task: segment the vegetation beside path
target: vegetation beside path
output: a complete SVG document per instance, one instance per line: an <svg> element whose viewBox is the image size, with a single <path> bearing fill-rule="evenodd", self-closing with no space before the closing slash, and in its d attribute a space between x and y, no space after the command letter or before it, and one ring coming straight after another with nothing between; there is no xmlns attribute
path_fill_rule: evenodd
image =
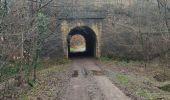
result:
<svg viewBox="0 0 170 100"><path fill-rule="evenodd" d="M0 99L12 99L12 100L16 99L18 100L20 97L20 100L31 100L29 99L34 98L45 97L38 94L44 95L42 94L46 94L45 96L49 97L51 95L52 97L53 91L50 87L52 87L61 81L61 78L64 77L69 67L68 68L70 61L67 59L52 59L54 60L48 59L44 59L40 61L37 67L37 78L35 81L30 79L32 77L31 71L28 76L28 74L25 74L21 76L23 77L22 84L20 85L18 85L18 79L16 79L16 77L18 74L18 67L11 68L11 66L17 66L17 64L16 63L12 63L12 65L6 67L6 69L3 69L4 72L9 71L8 73L4 73L3 76L6 79L2 81L0 83L0 91L1 89ZM29 72L29 66L24 66L25 68L23 69L24 73L27 72ZM59 89L55 89L53 90L57 90ZM53 93L56 94L56 93L57 92Z"/></svg>
<svg viewBox="0 0 170 100"><path fill-rule="evenodd" d="M112 82L122 90L126 95L130 96L135 100L170 100L170 90L169 92L170 86L169 88L170 80L170 68L167 67L163 64L153 62L145 63L142 61L132 61L125 59L120 59L108 57L101 57L100 60L104 65L103 70L104 68L105 72Z"/></svg>

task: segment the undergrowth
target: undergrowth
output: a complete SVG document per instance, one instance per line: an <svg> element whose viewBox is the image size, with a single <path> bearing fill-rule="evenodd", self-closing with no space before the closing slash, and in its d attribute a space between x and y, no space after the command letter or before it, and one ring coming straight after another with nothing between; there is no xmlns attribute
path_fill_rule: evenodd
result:
<svg viewBox="0 0 170 100"><path fill-rule="evenodd" d="M14 78L18 73L19 75L19 73L22 67L22 71L23 71L25 75L28 75L33 69L32 65L28 64L23 64L19 63L16 61L10 61L6 63L5 66L0 69L0 76L1 74L0 78L0 82L2 82L9 79L10 78ZM35 69L40 70L56 65L63 65L69 63L69 60L67 59L50 59L46 60L43 59L39 60L37 64L37 68Z"/></svg>
<svg viewBox="0 0 170 100"><path fill-rule="evenodd" d="M123 91L126 91L127 95L132 95L132 98L136 99L137 98L144 100L170 100L169 93L166 91L169 91L169 87L170 87L168 83L170 74L169 73L169 69L166 67L164 67L164 64L157 62L159 63L156 63L153 61L148 62L142 61L122 59L108 56L103 56L98 59L100 60L108 66L109 70L113 70L111 72L109 71L108 77L110 77L112 81L118 85ZM144 65L147 64L147 66Z"/></svg>
<svg viewBox="0 0 170 100"><path fill-rule="evenodd" d="M127 57L122 57L116 56L104 55L100 57L99 60L104 61L120 61L128 63L131 61L140 61L138 60L134 60Z"/></svg>
<svg viewBox="0 0 170 100"><path fill-rule="evenodd" d="M116 78L119 82L119 83L124 85L128 85L129 81L129 79L127 75L122 74L118 74L117 73Z"/></svg>
<svg viewBox="0 0 170 100"><path fill-rule="evenodd" d="M65 65L52 65L52 66L45 69L41 70L37 72L38 76L38 82L30 81L30 84L33 85L31 89L29 91L28 90L26 94L23 94L21 95L19 100L30 100L30 98L36 97L40 97L41 99L41 95L44 95L49 98L54 97L56 93L56 91L53 91L55 88L57 84L57 82L61 81L60 77L56 75L60 74L58 73L63 73L67 71L68 67L68 64L63 64Z"/></svg>

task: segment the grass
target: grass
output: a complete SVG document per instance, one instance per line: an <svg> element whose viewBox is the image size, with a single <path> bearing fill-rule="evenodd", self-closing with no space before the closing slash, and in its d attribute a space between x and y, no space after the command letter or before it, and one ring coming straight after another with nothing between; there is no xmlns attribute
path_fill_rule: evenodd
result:
<svg viewBox="0 0 170 100"><path fill-rule="evenodd" d="M70 63L70 60L61 58L62 59L54 59L42 60L40 61L41 63L40 62L41 66L45 66L46 68L57 65L64 65Z"/></svg>
<svg viewBox="0 0 170 100"><path fill-rule="evenodd" d="M16 62L9 62L2 68L1 68L0 72L1 74L1 78L0 82L7 80L12 77L15 77L19 72L21 65L25 73L28 73L30 67L28 67L30 66L26 64L22 64L22 65Z"/></svg>
<svg viewBox="0 0 170 100"><path fill-rule="evenodd" d="M29 100L28 96L24 95L22 95L19 100Z"/></svg>
<svg viewBox="0 0 170 100"><path fill-rule="evenodd" d="M33 69L31 65L25 64L21 64L15 61L11 61L7 63L4 67L0 69L1 76L0 78L0 82L2 82L9 79L9 78L13 78L18 74L21 67L22 66L25 76L26 74L27 76L30 71L31 70ZM69 63L69 60L67 59L52 59L46 60L42 59L38 62L37 67L36 69L38 70L42 70L55 65L63 65Z"/></svg>
<svg viewBox="0 0 170 100"><path fill-rule="evenodd" d="M161 89L162 89L162 90L170 92L170 84L168 84L166 85L158 88Z"/></svg>
<svg viewBox="0 0 170 100"><path fill-rule="evenodd" d="M102 56L98 59L105 61L115 60L116 61L124 61L129 62L131 60L129 58L125 57L112 56L108 55L104 55Z"/></svg>
<svg viewBox="0 0 170 100"><path fill-rule="evenodd" d="M79 47L81 48L70 48L70 52L74 53L77 52L82 52L86 51L86 48L82 47L83 48Z"/></svg>
<svg viewBox="0 0 170 100"><path fill-rule="evenodd" d="M100 61L108 63L108 62L112 62L113 63L120 66L128 66L136 64L139 64L140 62L140 64L144 62L142 61L135 60L131 60L128 58L124 57L120 57L114 56L116 57L110 56L101 56L99 59Z"/></svg>
<svg viewBox="0 0 170 100"><path fill-rule="evenodd" d="M53 97L54 95L55 97L56 91L53 91L53 87L55 89L56 84L57 84L56 82L60 81L60 77L57 76L59 72L60 73L64 73L68 68L68 64L64 64L62 65L54 65L45 69L41 70L37 72L38 78L38 83L37 81L35 85L35 82L34 85L31 89L31 90L28 91L28 93L22 95L20 99L21 100L29 100L26 98L34 97L32 98L36 97L36 98L42 95L44 95L48 97L49 98Z"/></svg>
<svg viewBox="0 0 170 100"><path fill-rule="evenodd" d="M71 53L72 52L76 51L76 49L72 48L70 48Z"/></svg>
<svg viewBox="0 0 170 100"><path fill-rule="evenodd" d="M63 65L54 65L50 67L45 69L38 72L39 76L43 77L49 75L53 73L61 73L65 71L67 67L67 64Z"/></svg>
<svg viewBox="0 0 170 100"><path fill-rule="evenodd" d="M56 86L58 78L56 78L59 73L64 73L68 67L68 65L70 61L67 59L40 59L37 65L36 71L37 75L37 79L33 81L32 76L33 78L33 67L30 65L25 64L21 64L15 61L11 61L7 63L6 64L3 68L0 69L1 77L0 84L8 80L14 79L19 76L21 67L22 65L22 75L24 83L24 87L23 87L18 91L15 85L11 84L9 91L6 91L2 94L12 95L16 93L17 93L17 96L14 98L17 100L30 100L27 95L26 92L30 90L34 91L33 92L33 94L39 93L38 89L46 89L46 86L51 86L51 84L47 83L53 81L54 78L55 83L54 83ZM49 88L48 91L49 89L48 96L51 96L51 92ZM42 81L43 79L43 83ZM1 92L0 94L1 96ZM53 82L52 83L53 85ZM12 93L9 93L10 92Z"/></svg>
<svg viewBox="0 0 170 100"><path fill-rule="evenodd" d="M36 82L31 80L28 83L29 87L30 85L31 87L27 93L21 94L20 98L18 99L21 100L30 100L30 98L39 97L41 94L44 95L44 92L46 96L50 98L51 97L52 97L57 93L51 89L55 87L58 81L60 81L60 77L58 77L59 72L60 73L64 73L68 68L69 62L71 62L67 59L50 59L48 60L41 60L39 64L37 70L38 68L37 73L37 78Z"/></svg>
<svg viewBox="0 0 170 100"><path fill-rule="evenodd" d="M144 100L170 100L169 92L161 90L161 89L165 89L168 90L168 88L165 84L170 81L168 80L167 80L164 82L160 82L153 77L157 74L161 80L166 76L170 76L169 72L170 70L170 69L166 67L165 68L163 64L155 62L155 61L147 63L143 61L137 61L122 59L118 59L111 57L106 56L99 58L99 59L108 67L105 67L109 69L109 71L106 71L109 73L108 76L118 87L128 95L130 94L134 99L138 98ZM147 64L147 66L144 65ZM166 75L163 74L167 73L166 74ZM161 76L158 75L160 75L161 73ZM164 87L161 86L166 86ZM162 88L159 88L160 87Z"/></svg>
<svg viewBox="0 0 170 100"><path fill-rule="evenodd" d="M113 59L113 57L109 56L102 56L98 59L101 61L112 61Z"/></svg>
<svg viewBox="0 0 170 100"><path fill-rule="evenodd" d="M119 83L124 85L128 85L129 81L129 79L127 75L119 74L118 75L117 73L116 78L119 82Z"/></svg>
<svg viewBox="0 0 170 100"><path fill-rule="evenodd" d="M157 98L159 98L163 97L159 94L156 93L159 91L154 91L146 89L144 88L146 88L144 84L145 83L143 82L147 80L144 80L142 78L141 79L142 80L141 83L139 82L136 83L135 81L136 81L139 80L140 78L138 75L138 77L134 77L134 76L128 74L124 74L120 72L116 72L113 74L113 78L112 78L114 82L115 82L120 85L117 85L121 87L127 92L127 90L136 97L144 98L144 100L157 100ZM147 81L147 83L148 85L150 81L150 80ZM134 81L134 79L136 80ZM167 100L166 98L165 100Z"/></svg>
<svg viewBox="0 0 170 100"><path fill-rule="evenodd" d="M155 100L156 98L154 95L147 90L143 89L139 89L136 91L136 95L140 96L145 98L145 100Z"/></svg>

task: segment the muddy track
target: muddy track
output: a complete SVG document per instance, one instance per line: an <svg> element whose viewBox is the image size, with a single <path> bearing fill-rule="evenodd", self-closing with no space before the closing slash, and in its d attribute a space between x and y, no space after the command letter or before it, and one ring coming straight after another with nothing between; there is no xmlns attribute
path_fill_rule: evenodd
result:
<svg viewBox="0 0 170 100"><path fill-rule="evenodd" d="M95 62L95 60L90 58L83 58L79 59L73 59L72 66L71 64L72 70L72 77L66 87L65 94L63 94L62 99L63 100L130 100L130 98L129 98L113 84L112 83L104 74L103 72L98 66Z"/></svg>

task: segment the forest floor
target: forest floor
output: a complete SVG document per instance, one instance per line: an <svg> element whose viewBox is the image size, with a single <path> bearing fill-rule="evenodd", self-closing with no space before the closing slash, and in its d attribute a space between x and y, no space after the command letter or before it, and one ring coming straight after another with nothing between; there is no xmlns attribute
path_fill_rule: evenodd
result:
<svg viewBox="0 0 170 100"><path fill-rule="evenodd" d="M26 94L27 100L131 100L170 100L169 84L170 84L170 69L167 67L160 67L160 65L155 63L148 63L146 67L142 62L132 61L127 62L125 61L119 61L107 59L102 59L98 60L90 58L83 58L79 59L73 59L71 64L64 67L57 67L55 66L49 69L44 70L39 72L39 84Z"/></svg>
<svg viewBox="0 0 170 100"><path fill-rule="evenodd" d="M156 62L158 61L152 61L154 62L147 63L136 61L125 61L113 60L105 59L103 60L102 61L103 65L101 66L104 71L111 81L118 87L128 96L132 98L134 100L170 100L170 68L164 66L166 65L158 63Z"/></svg>
<svg viewBox="0 0 170 100"><path fill-rule="evenodd" d="M100 67L96 64L96 60L91 58L83 58L79 59L73 59L71 64L67 71L63 71L63 73L60 72L60 75L55 72L55 67L47 70L41 71L39 74L39 84L37 85L27 93L23 95L21 99L28 100L130 100L130 98L128 97L119 89L113 84L112 83L104 73Z"/></svg>
<svg viewBox="0 0 170 100"><path fill-rule="evenodd" d="M170 69L156 64L151 63L146 66L140 62L136 62L132 61L128 62L123 61L107 60L98 60L90 58L82 58L80 59L72 59L71 64L62 66L54 66L43 70L38 72L38 81L34 87L25 93L21 96L21 100L170 100L170 94L169 89L170 79L169 75Z"/></svg>

